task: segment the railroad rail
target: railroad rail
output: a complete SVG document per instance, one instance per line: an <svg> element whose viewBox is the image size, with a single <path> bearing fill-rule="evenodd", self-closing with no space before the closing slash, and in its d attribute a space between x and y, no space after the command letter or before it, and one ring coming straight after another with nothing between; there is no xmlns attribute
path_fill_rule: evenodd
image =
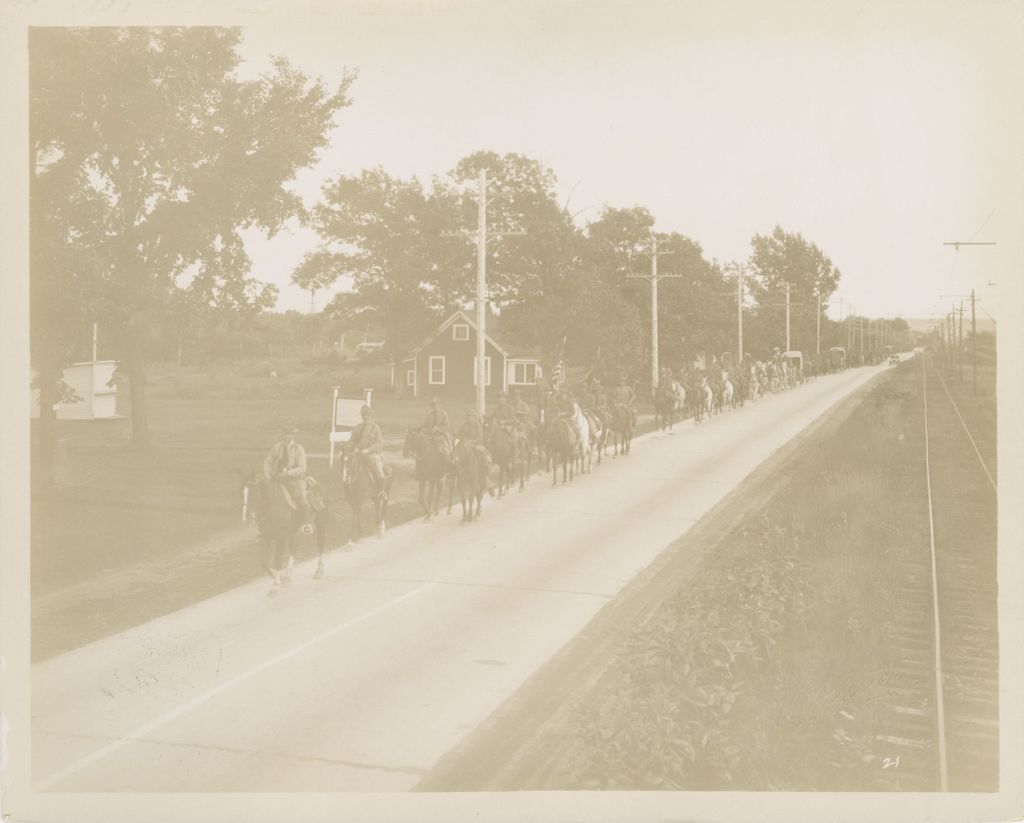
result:
<svg viewBox="0 0 1024 823"><path fill-rule="evenodd" d="M890 788L915 791L998 791L999 784L998 648L996 551L994 533L997 486L951 394L939 375L950 405L929 408L928 359L922 355L922 382L924 441L924 490L927 501L929 543L893 572L899 582L900 606L892 621L894 657L885 679L886 697L876 722L878 749L891 752L883 759L882 771ZM954 428L951 407L968 438L946 438L944 450L934 452L931 434L944 416L948 427ZM936 489L944 493L945 506L935 507ZM952 469L956 449L961 451L958 471ZM979 460L964 459L971 447ZM991 536L983 524L991 524Z"/></svg>

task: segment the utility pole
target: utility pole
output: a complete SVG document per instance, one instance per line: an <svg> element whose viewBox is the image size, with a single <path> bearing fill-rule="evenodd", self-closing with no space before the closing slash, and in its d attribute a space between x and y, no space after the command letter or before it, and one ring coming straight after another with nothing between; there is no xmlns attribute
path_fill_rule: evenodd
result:
<svg viewBox="0 0 1024 823"><path fill-rule="evenodd" d="M962 380L962 363L964 346L963 343L963 320L964 310L963 299L961 297L959 313L959 329L958 362L958 380Z"/></svg>
<svg viewBox="0 0 1024 823"><path fill-rule="evenodd" d="M485 397L485 352L486 334L485 330L486 320L486 270L487 206L486 196L487 176L486 169L481 169L479 174L477 255L478 259L477 287L476 394L477 410L482 423L484 417L486 404Z"/></svg>
<svg viewBox="0 0 1024 823"><path fill-rule="evenodd" d="M947 332L949 359L949 363L947 366L947 370L951 369L953 362L953 358L955 341L953 316L954 318L954 312L947 314Z"/></svg>
<svg viewBox="0 0 1024 823"><path fill-rule="evenodd" d="M476 232L445 232L442 236L476 236L478 270L477 271L477 312L476 369L476 409L482 420L486 409L485 391L486 369L486 258L488 237L497 237L509 235L524 235L526 231L508 231L487 233L487 169L481 169L478 178L478 224Z"/></svg>
<svg viewBox="0 0 1024 823"><path fill-rule="evenodd" d="M651 275L637 274L627 274L631 278L640 278L648 280L651 284L651 368L652 392L658 388L659 382L658 320L658 280L665 278L680 278L681 274L659 274L657 267L658 257L672 254L673 252L659 251L657 237L652 231L650 252L640 252L651 260Z"/></svg>
<svg viewBox="0 0 1024 823"><path fill-rule="evenodd" d="M786 346L785 351L788 352L791 350L790 343L790 298L791 284L787 281L785 285L786 303Z"/></svg>
<svg viewBox="0 0 1024 823"><path fill-rule="evenodd" d="M971 340L972 346L972 372L973 394L977 395L977 368L976 345L976 335L975 290L972 288L971 297L971 324L972 336Z"/></svg>
<svg viewBox="0 0 1024 823"><path fill-rule="evenodd" d="M816 354L820 356L820 345L821 323L821 300L820 289L815 289L817 304L816 327Z"/></svg>
<svg viewBox="0 0 1024 823"><path fill-rule="evenodd" d="M972 358L973 380L974 384L973 389L975 395L977 391L976 384L976 345L975 338L976 334L975 311L975 292L972 287L971 297L972 313ZM947 246L953 246L957 254L962 246L993 246L998 245L994 242L968 241L952 241L942 243ZM961 309L961 348L962 346L962 307Z"/></svg>
<svg viewBox="0 0 1024 823"><path fill-rule="evenodd" d="M957 344L956 327L956 306L954 302L951 306L950 320L951 346L950 350L951 354L950 363L951 367L957 365L959 361L959 357Z"/></svg>
<svg viewBox="0 0 1024 823"><path fill-rule="evenodd" d="M737 270L738 277L737 282L737 304L738 354L737 365L743 362L743 331L742 326L743 280L744 272L741 264Z"/></svg>

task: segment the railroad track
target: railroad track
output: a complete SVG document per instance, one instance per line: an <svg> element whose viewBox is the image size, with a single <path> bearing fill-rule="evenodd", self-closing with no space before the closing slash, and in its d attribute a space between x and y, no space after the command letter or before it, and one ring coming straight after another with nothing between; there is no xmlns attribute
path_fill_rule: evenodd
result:
<svg viewBox="0 0 1024 823"><path fill-rule="evenodd" d="M881 782L888 788L915 791L997 791L999 787L999 751L997 585L995 525L997 484L940 374L929 382L930 365L922 356L922 383L925 458L923 499L929 519L930 544L906 555L905 563L893 570L900 594L898 613L892 616L892 662L884 678L885 700L877 716L876 751L883 752Z"/></svg>

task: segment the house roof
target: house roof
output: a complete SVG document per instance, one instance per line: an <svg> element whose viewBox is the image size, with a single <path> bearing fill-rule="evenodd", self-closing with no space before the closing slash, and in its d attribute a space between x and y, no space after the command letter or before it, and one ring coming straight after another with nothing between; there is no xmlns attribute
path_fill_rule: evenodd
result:
<svg viewBox="0 0 1024 823"><path fill-rule="evenodd" d="M474 320L463 310L457 310L450 316L429 336L419 345L411 353L403 362L413 359L425 348L446 330L456 322L463 322L469 325L474 331L478 331L478 327ZM507 358L514 359L539 359L540 355L538 351L523 347L512 348L507 341L499 340L492 331L486 331L484 337L490 343Z"/></svg>

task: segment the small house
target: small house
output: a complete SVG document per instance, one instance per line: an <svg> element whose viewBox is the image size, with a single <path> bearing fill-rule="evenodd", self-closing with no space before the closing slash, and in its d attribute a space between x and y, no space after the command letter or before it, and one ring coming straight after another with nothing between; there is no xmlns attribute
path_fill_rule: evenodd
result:
<svg viewBox="0 0 1024 823"><path fill-rule="evenodd" d="M437 396L448 399L470 399L475 395L477 371L476 364L478 326L468 314L460 310L455 312L405 358L392 366L392 385L397 391L415 396ZM488 329L485 334L485 390L488 397L496 397L503 392L511 393L517 389L528 395L534 395L542 379L541 357L539 352L526 347L513 345Z"/></svg>

